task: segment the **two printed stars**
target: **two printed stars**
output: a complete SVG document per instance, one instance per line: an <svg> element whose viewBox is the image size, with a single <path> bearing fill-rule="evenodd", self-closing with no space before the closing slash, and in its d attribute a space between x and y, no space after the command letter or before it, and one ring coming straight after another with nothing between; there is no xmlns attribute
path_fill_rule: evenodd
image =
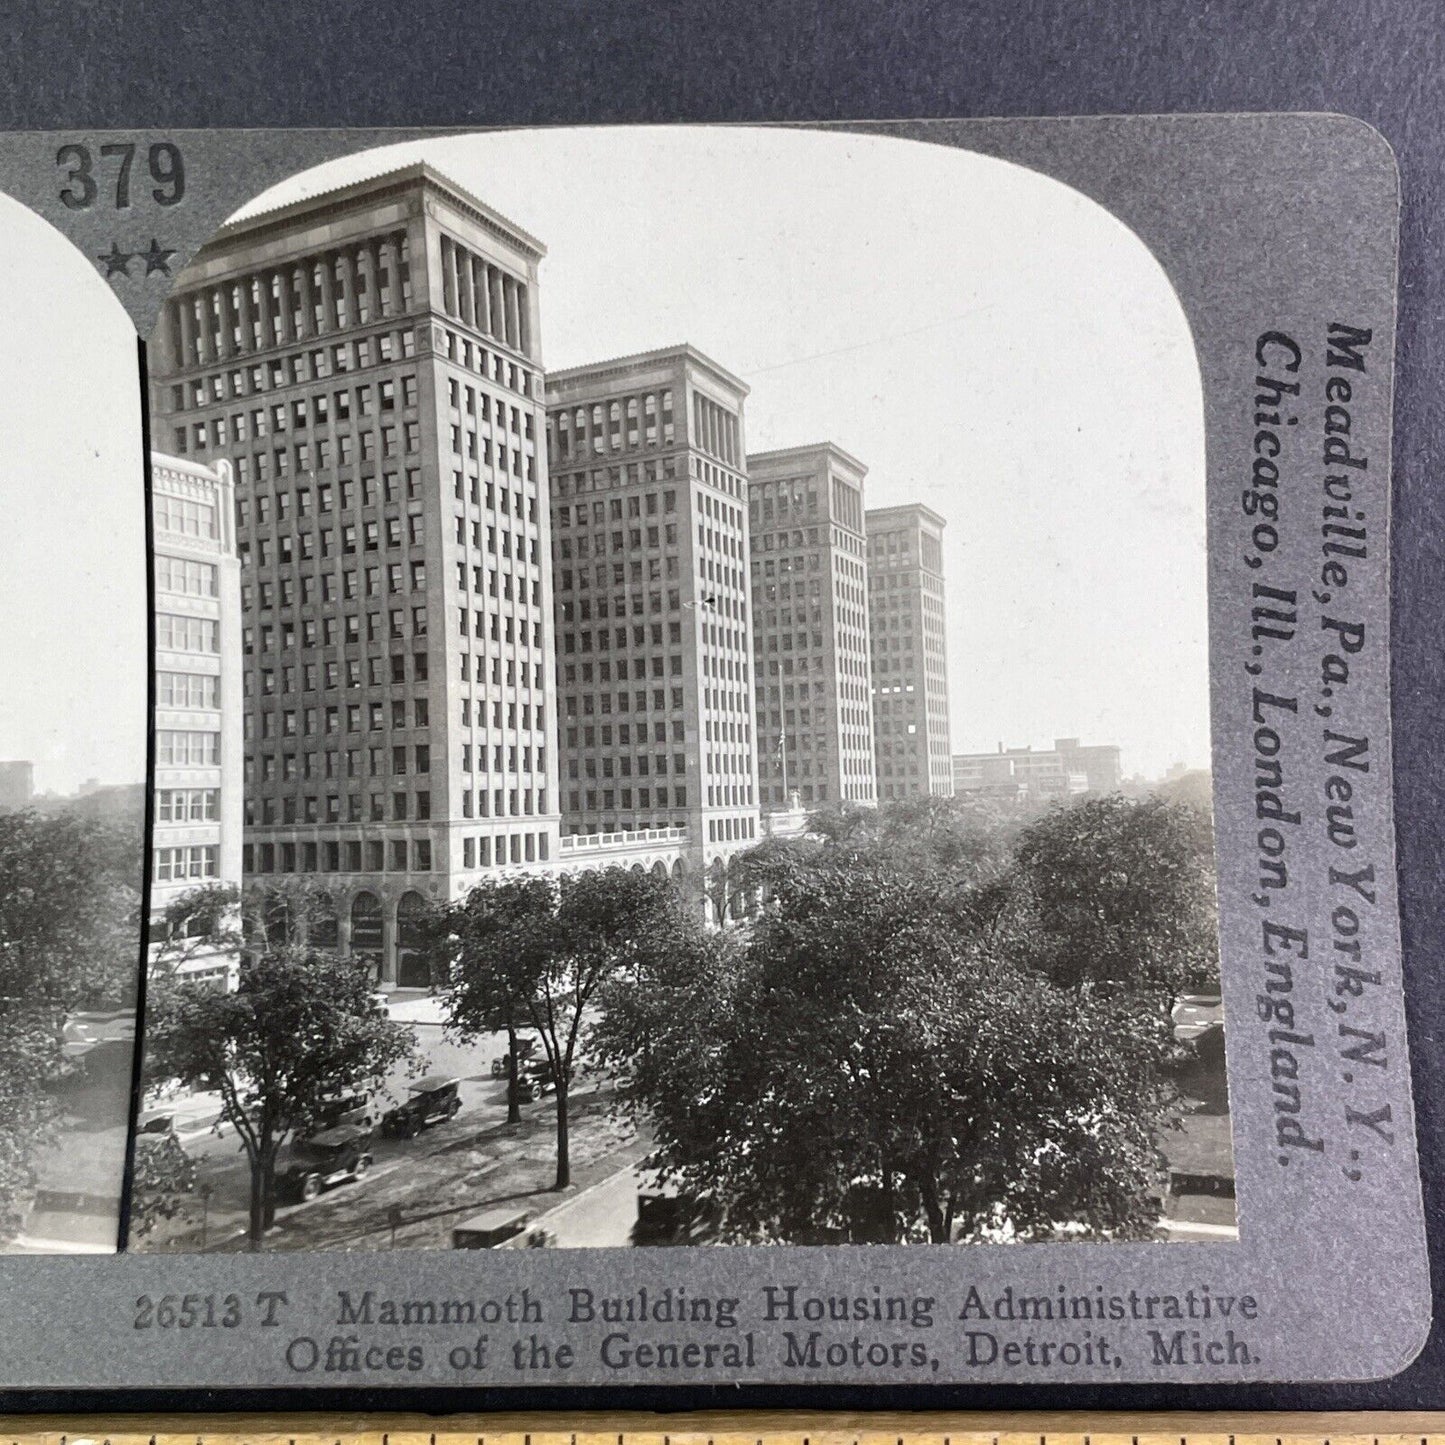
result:
<svg viewBox="0 0 1445 1445"><path fill-rule="evenodd" d="M157 273L167 276L172 274L169 266L170 258L176 254L175 250L161 247L153 236L146 250L134 252L122 251L114 241L110 251L99 255L98 259L104 267L106 280L121 275L130 276L130 263L136 260L144 262L144 275L148 277Z"/></svg>

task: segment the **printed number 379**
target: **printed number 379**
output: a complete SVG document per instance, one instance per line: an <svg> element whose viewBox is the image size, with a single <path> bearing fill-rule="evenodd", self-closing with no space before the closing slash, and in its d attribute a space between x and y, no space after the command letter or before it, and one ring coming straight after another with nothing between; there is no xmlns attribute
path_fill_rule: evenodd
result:
<svg viewBox="0 0 1445 1445"><path fill-rule="evenodd" d="M56 165L67 168L66 185L60 193L61 202L70 210L84 210L96 203L99 193L96 158L89 145L69 143L58 148L56 155ZM183 198L185 190L184 164L180 150L174 143L164 141L150 144L145 155L151 186L151 198L161 206L175 205ZM131 206L131 174L138 147L133 143L105 143L99 147L99 158L106 171L114 170L114 206L121 211Z"/></svg>

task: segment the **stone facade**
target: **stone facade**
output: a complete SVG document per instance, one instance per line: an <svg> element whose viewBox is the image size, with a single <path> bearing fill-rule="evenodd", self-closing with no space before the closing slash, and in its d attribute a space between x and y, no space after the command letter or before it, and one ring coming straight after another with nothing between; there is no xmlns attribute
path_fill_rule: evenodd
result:
<svg viewBox="0 0 1445 1445"><path fill-rule="evenodd" d="M794 793L805 807L847 800L869 806L877 801L874 748L863 493L867 467L833 443L755 454L748 458L754 657L760 749L761 797L767 811L788 810Z"/></svg>
<svg viewBox="0 0 1445 1445"><path fill-rule="evenodd" d="M950 797L953 791L947 674L947 632L941 540L946 520L920 503L869 511L866 515L869 615L872 655L873 710L879 799L886 801L931 794Z"/></svg>
<svg viewBox="0 0 1445 1445"><path fill-rule="evenodd" d="M151 459L155 612L155 742L151 898L151 918L161 919L172 900L197 887L242 884L243 763L240 586L231 465L223 459L209 467L153 452ZM202 952L186 958L179 967L188 979L219 987L233 987L237 960L230 953Z"/></svg>
<svg viewBox="0 0 1445 1445"><path fill-rule="evenodd" d="M701 353L685 345L548 374L549 443L558 667L559 748L563 829L569 835L615 835L683 829L687 870L709 869L758 841L759 833L753 690L743 383Z"/></svg>
<svg viewBox="0 0 1445 1445"><path fill-rule="evenodd" d="M550 542L537 281L542 244L432 169L422 163L223 226L179 279L150 349L154 433L188 459L233 463L243 584L246 757L246 877L253 885L299 874L327 890L342 946L375 958L380 981L422 982L409 948L422 903L457 896L489 869L554 865L559 853Z"/></svg>

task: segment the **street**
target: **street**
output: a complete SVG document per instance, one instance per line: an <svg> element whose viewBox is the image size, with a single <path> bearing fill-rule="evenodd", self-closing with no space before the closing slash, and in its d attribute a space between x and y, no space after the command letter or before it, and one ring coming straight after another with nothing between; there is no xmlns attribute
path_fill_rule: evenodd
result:
<svg viewBox="0 0 1445 1445"><path fill-rule="evenodd" d="M378 1130L369 1148L375 1163L364 1179L340 1183L309 1203L280 1203L266 1249L317 1249L447 1248L453 1225L494 1203L517 1203L535 1216L571 1195L551 1192L555 1169L555 1102L550 1094L523 1106L523 1123L506 1124L506 1083L491 1076L491 1062L506 1052L506 1034L493 1034L464 1047L444 1037L430 1000L392 1002L392 1018L416 1027L420 1059L413 1072L395 1070L376 1102L378 1115L405 1097L408 1080L424 1072L453 1074L460 1082L461 1109L456 1117L409 1140L384 1138ZM184 1148L197 1163L197 1188L173 1219L162 1221L133 1247L145 1252L244 1249L251 1174L239 1140L230 1126L215 1127L220 1102L214 1095L167 1102ZM612 1117L605 1096L583 1072L575 1081L571 1102L573 1194L640 1159L649 1145L626 1122Z"/></svg>

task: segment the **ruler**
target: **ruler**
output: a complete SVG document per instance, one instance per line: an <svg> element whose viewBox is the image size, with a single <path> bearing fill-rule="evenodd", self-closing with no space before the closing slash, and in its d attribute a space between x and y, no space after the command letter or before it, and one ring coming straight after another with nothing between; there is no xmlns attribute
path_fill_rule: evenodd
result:
<svg viewBox="0 0 1445 1445"><path fill-rule="evenodd" d="M447 1417L327 1413L308 1414L0 1417L0 1445L1445 1445L1445 1412L1277 1414L1259 1413L856 1413L746 1412L672 1415L631 1414L463 1415Z"/></svg>

